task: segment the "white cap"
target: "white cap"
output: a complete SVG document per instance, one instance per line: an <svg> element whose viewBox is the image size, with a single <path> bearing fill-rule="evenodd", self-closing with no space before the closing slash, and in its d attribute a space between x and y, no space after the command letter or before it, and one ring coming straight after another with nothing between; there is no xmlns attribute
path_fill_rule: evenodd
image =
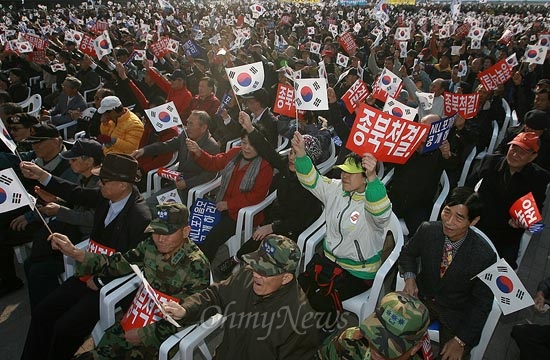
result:
<svg viewBox="0 0 550 360"><path fill-rule="evenodd" d="M102 114L108 111L113 110L118 107L122 106L122 104L119 98L115 96L107 96L101 100L100 108L96 111L100 114Z"/></svg>

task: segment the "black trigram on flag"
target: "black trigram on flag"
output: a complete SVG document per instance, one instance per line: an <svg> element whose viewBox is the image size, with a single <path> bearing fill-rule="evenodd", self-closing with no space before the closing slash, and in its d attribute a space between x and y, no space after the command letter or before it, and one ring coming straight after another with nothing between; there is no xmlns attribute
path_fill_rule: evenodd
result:
<svg viewBox="0 0 550 360"><path fill-rule="evenodd" d="M21 199L22 195L21 193L14 193L12 196L12 204L17 204L21 203Z"/></svg>
<svg viewBox="0 0 550 360"><path fill-rule="evenodd" d="M229 74L229 78L233 79L235 76L235 72L234 71L230 71Z"/></svg>
<svg viewBox="0 0 550 360"><path fill-rule="evenodd" d="M510 305L510 299L506 297L501 297L500 300L501 303L508 305Z"/></svg>
<svg viewBox="0 0 550 360"><path fill-rule="evenodd" d="M155 111L151 111L150 114L150 116L154 118L155 117L157 117L157 115Z"/></svg>
<svg viewBox="0 0 550 360"><path fill-rule="evenodd" d="M301 107L302 103L301 99L297 98L296 97L295 102L299 107L300 105Z"/></svg>
<svg viewBox="0 0 550 360"><path fill-rule="evenodd" d="M234 92L237 93L238 93L240 89L239 88L238 86L234 85L232 87Z"/></svg>
<svg viewBox="0 0 550 360"><path fill-rule="evenodd" d="M405 109L405 113L406 115L410 115L411 113L410 109Z"/></svg>
<svg viewBox="0 0 550 360"><path fill-rule="evenodd" d="M316 99L313 103L314 106L317 107L319 106L322 100L318 98L316 98Z"/></svg>
<svg viewBox="0 0 550 360"><path fill-rule="evenodd" d="M259 86L259 82L257 81L255 81L252 86L253 88L257 88Z"/></svg>
<svg viewBox="0 0 550 360"><path fill-rule="evenodd" d="M521 300L523 300L523 298L525 294L524 290L518 289L515 295L515 297Z"/></svg>
<svg viewBox="0 0 550 360"><path fill-rule="evenodd" d="M258 69L257 69L253 66L249 68L250 72L253 72L251 73L256 74L258 71Z"/></svg>
<svg viewBox="0 0 550 360"><path fill-rule="evenodd" d="M0 182L5 184L9 186L13 181L13 179L5 175L1 175L0 178Z"/></svg>
<svg viewBox="0 0 550 360"><path fill-rule="evenodd" d="M162 128L163 126L164 125L160 122L157 122L156 125L157 127Z"/></svg>
<svg viewBox="0 0 550 360"><path fill-rule="evenodd" d="M505 266L497 266L497 270L499 273L504 272L502 273L506 273L508 272L508 268Z"/></svg>
<svg viewBox="0 0 550 360"><path fill-rule="evenodd" d="M171 112L175 109L171 106L169 105L165 108L170 112Z"/></svg>
<svg viewBox="0 0 550 360"><path fill-rule="evenodd" d="M485 274L484 278L489 281L491 281L493 277L494 276L490 273L486 273L488 274Z"/></svg>
<svg viewBox="0 0 550 360"><path fill-rule="evenodd" d="M313 84L313 87L316 89L314 90L319 90L320 88L320 86L316 80Z"/></svg>

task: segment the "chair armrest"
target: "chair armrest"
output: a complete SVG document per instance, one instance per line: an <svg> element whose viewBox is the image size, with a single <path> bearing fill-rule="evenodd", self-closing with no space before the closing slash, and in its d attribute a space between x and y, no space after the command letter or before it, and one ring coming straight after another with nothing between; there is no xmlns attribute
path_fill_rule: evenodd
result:
<svg viewBox="0 0 550 360"><path fill-rule="evenodd" d="M141 280L133 273L113 280L100 289L100 318L99 322L103 330L104 330L115 324L115 308L117 303L133 291L137 289L141 283Z"/></svg>
<svg viewBox="0 0 550 360"><path fill-rule="evenodd" d="M188 207L190 211L192 206L192 205L195 200L203 197L209 192L215 189L221 185L221 177L216 177L216 178L204 184L199 185L189 190L188 199Z"/></svg>
<svg viewBox="0 0 550 360"><path fill-rule="evenodd" d="M253 229L253 222L255 215L262 211L275 201L277 197L277 191L275 190L270 194L262 201L260 203L243 208L239 210L236 229L236 235L241 237L244 232L244 238L240 238L241 244L245 241L247 241L252 237Z"/></svg>

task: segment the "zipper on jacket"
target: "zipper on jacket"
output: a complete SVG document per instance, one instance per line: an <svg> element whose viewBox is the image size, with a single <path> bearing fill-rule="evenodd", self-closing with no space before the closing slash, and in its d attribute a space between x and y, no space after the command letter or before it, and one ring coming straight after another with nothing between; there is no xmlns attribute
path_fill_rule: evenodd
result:
<svg viewBox="0 0 550 360"><path fill-rule="evenodd" d="M358 257L362 264L363 269L365 266L365 260L360 248L360 246L358 240L354 240L354 245L355 245Z"/></svg>
<svg viewBox="0 0 550 360"><path fill-rule="evenodd" d="M332 249L329 249L333 254L337 247L340 246L344 239L343 237L342 230L342 224L341 224L343 216L346 210L350 207L352 198L351 199L351 194L347 205L341 212L339 217L340 217L338 225L338 229L340 236L340 240L338 244Z"/></svg>

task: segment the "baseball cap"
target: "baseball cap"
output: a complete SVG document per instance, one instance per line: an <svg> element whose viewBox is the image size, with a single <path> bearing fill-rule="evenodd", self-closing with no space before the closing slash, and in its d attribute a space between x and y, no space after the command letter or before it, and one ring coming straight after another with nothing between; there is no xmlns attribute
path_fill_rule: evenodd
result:
<svg viewBox="0 0 550 360"><path fill-rule="evenodd" d="M272 234L266 237L262 242L258 250L242 256L243 261L252 267L254 271L263 276L272 276L287 273L294 273L297 267L301 257L301 251L295 242L284 236Z"/></svg>
<svg viewBox="0 0 550 360"><path fill-rule="evenodd" d="M170 80L174 80L179 79L185 80L186 78L186 76L183 70L179 69L176 69L170 76Z"/></svg>
<svg viewBox="0 0 550 360"><path fill-rule="evenodd" d="M78 139L70 150L60 153L60 157L64 159L72 159L77 158L81 156L86 156L94 158L96 161L96 163L101 163L103 158L103 154L102 145L98 142L94 140L88 139Z"/></svg>
<svg viewBox="0 0 550 360"><path fill-rule="evenodd" d="M525 114L524 118L524 122L530 129L537 130L543 130L547 128L549 124L550 116L547 112L540 110L531 110Z"/></svg>
<svg viewBox="0 0 550 360"><path fill-rule="evenodd" d="M533 132L522 132L517 135L513 140L508 143L509 145L512 144L516 145L527 151L539 152L540 144L539 138L537 134Z"/></svg>
<svg viewBox="0 0 550 360"><path fill-rule="evenodd" d="M164 203L156 206L157 213L157 217L152 220L146 232L152 231L154 233L164 235L168 235L173 233L179 229L188 225L189 212L186 206L180 203Z"/></svg>
<svg viewBox="0 0 550 360"><path fill-rule="evenodd" d="M391 292L382 298L374 313L372 314L359 325L360 330L364 336L368 338L372 344L380 354L386 358L395 358L402 355L420 341L426 332L429 324L429 312L423 303L419 300L403 292Z"/></svg>
<svg viewBox="0 0 550 360"><path fill-rule="evenodd" d="M338 168L343 171L352 174L362 173L364 171L360 162L357 164L353 158L352 156L348 156L345 160L343 164L338 165L334 166L334 168Z"/></svg>
<svg viewBox="0 0 550 360"><path fill-rule="evenodd" d="M31 131L31 136L22 141L24 142L33 144L34 143L38 143L42 141L50 139L59 138L60 136L59 132L53 124L43 123L39 123L32 126Z"/></svg>
<svg viewBox="0 0 550 360"><path fill-rule="evenodd" d="M6 119L6 123L10 125L21 125L26 128L29 128L36 124L38 124L38 119L35 117L27 113L19 113L8 116Z"/></svg>
<svg viewBox="0 0 550 360"><path fill-rule="evenodd" d="M96 111L100 114L102 114L106 112L106 111L110 111L122 106L121 100L118 97L114 96L105 96L101 101L100 108Z"/></svg>

